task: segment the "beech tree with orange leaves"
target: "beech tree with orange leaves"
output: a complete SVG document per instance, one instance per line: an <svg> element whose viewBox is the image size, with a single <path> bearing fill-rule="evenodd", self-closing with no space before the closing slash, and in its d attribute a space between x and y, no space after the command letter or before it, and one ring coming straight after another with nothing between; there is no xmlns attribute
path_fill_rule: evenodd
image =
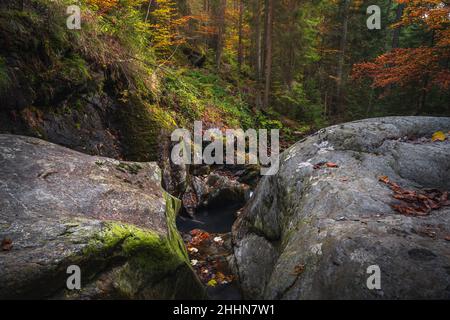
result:
<svg viewBox="0 0 450 320"><path fill-rule="evenodd" d="M419 112L425 107L427 94L433 87L442 90L450 90L450 71L449 67L450 53L450 7L440 0L397 0L398 3L404 6L403 15L400 20L391 26L396 29L412 25L420 26L425 31L429 33L429 41L417 47L409 48L396 48L379 56L372 61L355 64L353 68L353 79L369 78L372 82L372 88L385 88L384 94L388 95L392 86L396 86L408 88L415 88L418 95L418 105L415 111Z"/></svg>

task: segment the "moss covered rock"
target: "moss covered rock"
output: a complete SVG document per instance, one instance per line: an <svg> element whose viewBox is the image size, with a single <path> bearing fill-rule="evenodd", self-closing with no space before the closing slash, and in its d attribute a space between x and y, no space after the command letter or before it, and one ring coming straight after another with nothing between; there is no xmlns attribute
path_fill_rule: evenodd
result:
<svg viewBox="0 0 450 320"><path fill-rule="evenodd" d="M444 206L426 216L403 215L393 209L392 205L400 204L389 187L379 181L380 176L385 176L405 189L422 192L426 187L446 191L450 189L449 171L450 141L432 143L431 138L435 131L450 131L450 118L418 117L390 117L357 121L327 128L297 143L280 156L280 171L276 175L263 177L253 196L233 227L236 263L244 296L251 299L450 299L450 242L445 239L450 232L450 207ZM381 287L374 289L366 284L373 284L373 266L379 266ZM338 164L338 168L316 165L327 162Z"/></svg>
<svg viewBox="0 0 450 320"><path fill-rule="evenodd" d="M161 171L155 163L143 163L123 162L106 158L90 156L34 138L11 135L0 135L0 240L12 241L12 247L0 252L0 298L74 298L103 299L108 298L151 299L194 299L204 297L204 289L191 269L183 243L175 225L175 217L180 207L180 201L166 193L161 187ZM67 268L75 264L81 268L81 290L72 291L66 288Z"/></svg>

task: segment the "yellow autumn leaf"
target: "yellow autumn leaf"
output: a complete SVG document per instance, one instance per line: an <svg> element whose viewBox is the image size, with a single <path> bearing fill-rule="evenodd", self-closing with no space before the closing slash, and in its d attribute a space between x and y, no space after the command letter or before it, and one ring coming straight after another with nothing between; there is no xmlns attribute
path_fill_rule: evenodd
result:
<svg viewBox="0 0 450 320"><path fill-rule="evenodd" d="M433 134L432 139L433 142L438 141L444 141L446 140L446 136L444 132L440 131L438 131Z"/></svg>
<svg viewBox="0 0 450 320"><path fill-rule="evenodd" d="M206 284L211 287L215 287L217 285L217 281L214 279L212 279Z"/></svg>

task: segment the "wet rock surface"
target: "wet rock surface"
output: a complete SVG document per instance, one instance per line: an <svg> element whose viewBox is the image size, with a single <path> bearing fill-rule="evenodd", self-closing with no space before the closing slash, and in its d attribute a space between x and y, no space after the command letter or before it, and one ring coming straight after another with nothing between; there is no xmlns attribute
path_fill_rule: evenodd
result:
<svg viewBox="0 0 450 320"><path fill-rule="evenodd" d="M430 142L430 138L437 130L450 131L450 118L414 117L391 117L365 120L330 127L300 141L281 155L279 174L262 178L254 195L233 227L234 255L244 297L252 299L450 299L450 207L442 206L426 216L403 215L392 207L399 201L393 198L393 191L384 183L380 182L380 175L406 189L419 191L425 188L435 188L444 192L450 190L450 142ZM381 289L371 290L367 287L368 267L378 265L381 272Z"/></svg>
<svg viewBox="0 0 450 320"><path fill-rule="evenodd" d="M180 201L167 194L161 187L161 173L156 163L143 163L125 162L82 154L35 138L11 135L0 135L0 238L2 245L0 256L0 298L67 298L98 299L107 298L168 299L172 298L191 299L204 297L204 289L189 264L188 256L175 224L176 215L181 205ZM71 265L79 265L82 273L82 290L70 291L66 289L67 269Z"/></svg>
<svg viewBox="0 0 450 320"><path fill-rule="evenodd" d="M238 208L242 207L250 197L251 189L249 185L239 181L239 177L227 171L214 171L206 175L196 176L195 175L191 176L190 183L185 192L182 198L183 206L186 212L189 216L194 217L196 212L200 210L213 210L219 208L229 207Z"/></svg>

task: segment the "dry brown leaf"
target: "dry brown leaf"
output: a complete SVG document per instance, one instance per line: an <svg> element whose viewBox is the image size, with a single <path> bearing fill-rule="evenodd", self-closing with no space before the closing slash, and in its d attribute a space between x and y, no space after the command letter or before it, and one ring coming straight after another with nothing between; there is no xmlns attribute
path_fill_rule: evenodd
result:
<svg viewBox="0 0 450 320"><path fill-rule="evenodd" d="M294 269L293 274L295 275L299 275L303 273L305 269L305 265L298 265L294 267Z"/></svg>
<svg viewBox="0 0 450 320"><path fill-rule="evenodd" d="M3 251L9 251L12 249L13 243L12 245L12 240L9 238L4 238L1 243L1 247Z"/></svg>

